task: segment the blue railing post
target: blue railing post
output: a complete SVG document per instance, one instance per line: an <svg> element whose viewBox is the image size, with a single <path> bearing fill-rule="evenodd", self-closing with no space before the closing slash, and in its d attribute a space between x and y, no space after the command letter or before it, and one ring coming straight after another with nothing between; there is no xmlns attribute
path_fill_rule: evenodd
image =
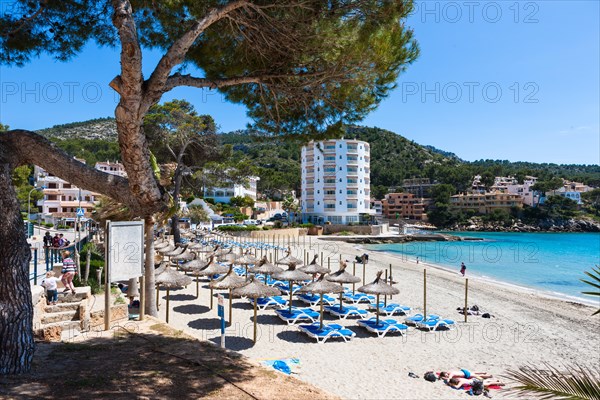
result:
<svg viewBox="0 0 600 400"><path fill-rule="evenodd" d="M50 254L49 256L50 251L49 247L44 247L45 266L46 272L50 270Z"/></svg>
<svg viewBox="0 0 600 400"><path fill-rule="evenodd" d="M37 285L38 267L38 250L36 247L34 250L34 284Z"/></svg>

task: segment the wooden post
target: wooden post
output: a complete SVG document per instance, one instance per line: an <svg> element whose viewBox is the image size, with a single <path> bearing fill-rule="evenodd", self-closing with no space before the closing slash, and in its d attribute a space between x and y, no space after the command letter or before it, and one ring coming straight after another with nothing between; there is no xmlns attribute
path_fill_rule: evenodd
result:
<svg viewBox="0 0 600 400"><path fill-rule="evenodd" d="M330 257L327 258L327 263L328 265L327 266L329 270L330 268Z"/></svg>
<svg viewBox="0 0 600 400"><path fill-rule="evenodd" d="M392 265L390 262L389 267L389 272L390 286L392 283L392 279L393 281L392 274ZM392 295L390 295L390 300L392 300Z"/></svg>
<svg viewBox="0 0 600 400"><path fill-rule="evenodd" d="M255 298L254 301L254 329L253 342L256 343L257 331L257 298Z"/></svg>
<svg viewBox="0 0 600 400"><path fill-rule="evenodd" d="M321 263L320 263L322 267L323 263L323 252L320 252L320 257Z"/></svg>
<svg viewBox="0 0 600 400"><path fill-rule="evenodd" d="M156 284L156 299L157 311L159 311L159 295L160 285L158 284Z"/></svg>
<svg viewBox="0 0 600 400"><path fill-rule="evenodd" d="M212 311L213 307L213 288L211 287L210 290L210 308ZM212 276L211 274L209 286L212 284Z"/></svg>
<svg viewBox="0 0 600 400"><path fill-rule="evenodd" d="M196 299L200 298L199 297L199 276L196 276Z"/></svg>
<svg viewBox="0 0 600 400"><path fill-rule="evenodd" d="M228 325L231 326L232 324L232 290L233 289L229 288L229 318Z"/></svg>
<svg viewBox="0 0 600 400"><path fill-rule="evenodd" d="M167 287L167 291L166 306L166 323L170 322L169 321L169 287Z"/></svg>
<svg viewBox="0 0 600 400"><path fill-rule="evenodd" d="M467 311L468 303L468 278L466 278L465 283L465 296L464 315L464 320L465 324L467 322L468 314L468 309Z"/></svg>
<svg viewBox="0 0 600 400"><path fill-rule="evenodd" d="M356 263L354 260L353 265L353 275L354 277L356 273L355 269L356 271ZM355 292L355 284L353 281L352 286L352 293L354 296Z"/></svg>
<svg viewBox="0 0 600 400"><path fill-rule="evenodd" d="M145 318L145 279L144 275L141 275L139 279L140 292L139 321L143 321ZM88 254L90 254L89 251Z"/></svg>
<svg viewBox="0 0 600 400"><path fill-rule="evenodd" d="M424 305L423 310L424 308L423 315L425 319L427 316L427 311L426 290L426 286L427 278L426 269L424 269L423 272L424 279L424 283L423 290L424 288L423 295L423 296Z"/></svg>
<svg viewBox="0 0 600 400"><path fill-rule="evenodd" d="M387 295L384 295L384 307L387 307ZM387 284L388 276L388 272L386 269L385 274L385 278ZM391 286L391 283L390 284Z"/></svg>
<svg viewBox="0 0 600 400"><path fill-rule="evenodd" d="M362 278L363 284L366 284L365 277L366 271L366 267L364 259L363 260L362 264L363 266L363 273Z"/></svg>

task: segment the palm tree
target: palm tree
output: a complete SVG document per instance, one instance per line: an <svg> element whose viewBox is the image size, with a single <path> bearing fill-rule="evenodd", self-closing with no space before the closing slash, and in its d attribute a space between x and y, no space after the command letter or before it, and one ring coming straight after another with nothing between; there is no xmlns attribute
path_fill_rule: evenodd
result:
<svg viewBox="0 0 600 400"><path fill-rule="evenodd" d="M534 366L525 366L515 370L509 370L507 376L515 381L519 384L510 390L525 398L530 398L535 397L541 399L563 399L576 400L583 399L596 400L600 399L600 379L591 369L578 365L566 367L564 371L550 365L544 363L545 369L541 369Z"/></svg>
<svg viewBox="0 0 600 400"><path fill-rule="evenodd" d="M584 292L581 293L594 296L600 296L600 268L597 264L594 269L592 267L592 272L584 271L584 273L590 277L593 281L586 280L581 278L581 281L597 289L596 291ZM593 316L600 313L600 309L599 309L593 314Z"/></svg>
<svg viewBox="0 0 600 400"><path fill-rule="evenodd" d="M596 372L577 364L573 366L566 366L564 371L545 363L545 370L534 366L527 366L521 367L516 370L509 370L506 375L518 383L510 390L520 395L542 399L567 399L571 400L588 399L600 400L600 378ZM581 293L594 296L600 296L600 267L596 266L591 272L584 271L592 280L581 279L581 281L597 289L597 291L583 292ZM593 315L600 314L600 308Z"/></svg>

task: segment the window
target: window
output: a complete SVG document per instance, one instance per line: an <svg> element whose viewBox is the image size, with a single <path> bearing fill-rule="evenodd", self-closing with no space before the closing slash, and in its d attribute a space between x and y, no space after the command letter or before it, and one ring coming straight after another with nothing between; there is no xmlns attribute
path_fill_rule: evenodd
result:
<svg viewBox="0 0 600 400"><path fill-rule="evenodd" d="M325 195L335 195L335 190L325 190ZM341 191L340 192L341 194Z"/></svg>
<svg viewBox="0 0 600 400"><path fill-rule="evenodd" d="M342 201L339 201L339 205L342 205Z"/></svg>
<svg viewBox="0 0 600 400"><path fill-rule="evenodd" d="M63 186L64 189L68 189L72 187L73 186L69 183L64 183Z"/></svg>

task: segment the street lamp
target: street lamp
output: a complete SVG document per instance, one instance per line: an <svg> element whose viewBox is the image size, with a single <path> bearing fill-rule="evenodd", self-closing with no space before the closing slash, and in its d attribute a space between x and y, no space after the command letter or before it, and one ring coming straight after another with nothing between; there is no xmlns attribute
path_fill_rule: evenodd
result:
<svg viewBox="0 0 600 400"><path fill-rule="evenodd" d="M30 201L31 193L36 190L42 190L46 187L43 186L41 187L35 187L29 191L28 196L28 212L27 217L28 223L32 223L30 221ZM29 228L28 231L28 237L30 237L29 234Z"/></svg>

